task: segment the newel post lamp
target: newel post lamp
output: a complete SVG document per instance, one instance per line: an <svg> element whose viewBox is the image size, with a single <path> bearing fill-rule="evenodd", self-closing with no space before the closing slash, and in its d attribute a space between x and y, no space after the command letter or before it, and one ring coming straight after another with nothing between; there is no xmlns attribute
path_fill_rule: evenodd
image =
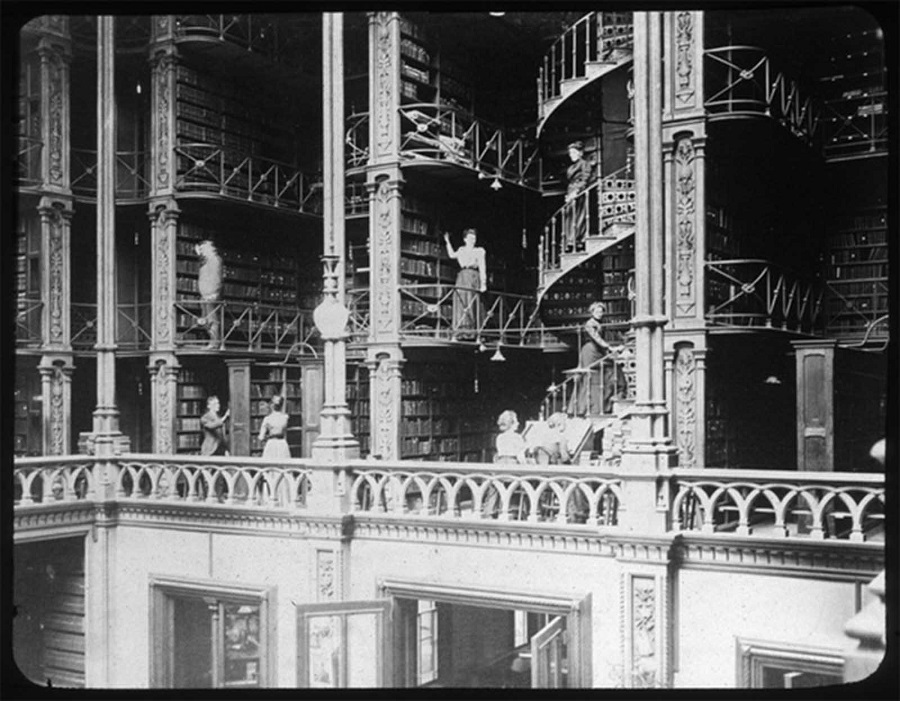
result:
<svg viewBox="0 0 900 701"><path fill-rule="evenodd" d="M337 271L339 256L326 254L322 258L324 266L323 299L313 312L313 320L324 341L324 403L320 418L321 433L312 446L312 457L325 461L338 463L359 457L359 445L350 432L350 412L346 402L345 342L348 336L347 327L350 312L339 299Z"/></svg>

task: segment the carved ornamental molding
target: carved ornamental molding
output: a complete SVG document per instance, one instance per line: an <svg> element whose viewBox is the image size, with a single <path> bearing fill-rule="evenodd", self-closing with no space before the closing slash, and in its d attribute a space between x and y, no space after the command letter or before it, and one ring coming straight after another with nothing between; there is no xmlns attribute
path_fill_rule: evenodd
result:
<svg viewBox="0 0 900 701"><path fill-rule="evenodd" d="M676 101L675 109L695 106L696 82L694 63L695 42L694 21L694 13L687 11L677 12L675 19L675 54L676 58L675 73L676 77L675 94Z"/></svg>
<svg viewBox="0 0 900 701"><path fill-rule="evenodd" d="M175 453L174 436L174 410L178 373L178 366L164 359L157 359L155 365L151 367L154 401L155 424L153 428L155 452L165 454L171 454Z"/></svg>
<svg viewBox="0 0 900 701"><path fill-rule="evenodd" d="M679 467L695 467L697 463L696 446L697 411L696 362L693 349L685 345L676 350L676 354L674 367L675 379L677 443L679 454Z"/></svg>
<svg viewBox="0 0 900 701"><path fill-rule="evenodd" d="M376 96L374 108L375 118L374 122L375 134L375 158L392 155L395 151L393 122L396 118L394 87L395 73L398 69L394 61L395 45L394 47L393 12L376 12L375 17L375 66Z"/></svg>
<svg viewBox="0 0 900 701"><path fill-rule="evenodd" d="M676 247L676 272L675 279L676 291L675 302L677 316L692 316L696 307L695 291L696 241L695 221L696 215L696 196L695 151L690 135L677 140L675 147Z"/></svg>
<svg viewBox="0 0 900 701"><path fill-rule="evenodd" d="M389 460L398 459L397 449L400 415L399 417L400 395L400 360L391 357L387 354L379 354L373 375L374 383L374 397L375 423L377 434L374 441L375 451L383 459Z"/></svg>
<svg viewBox="0 0 900 701"><path fill-rule="evenodd" d="M49 49L43 53L48 89L47 138L48 155L46 176L48 184L55 187L61 187L65 185L64 147L65 120L64 93L65 88L63 59L60 53Z"/></svg>
<svg viewBox="0 0 900 701"><path fill-rule="evenodd" d="M180 213L173 201L164 205L158 205L153 208L149 216L152 229L154 252L153 338L155 347L168 347L173 345L174 341L173 317L174 287L172 278L174 265L173 254L175 245L177 221Z"/></svg>
<svg viewBox="0 0 900 701"><path fill-rule="evenodd" d="M316 550L316 601L332 601L338 598L336 569L337 565L337 556L335 552L330 550Z"/></svg>
<svg viewBox="0 0 900 701"><path fill-rule="evenodd" d="M49 296L47 301L48 319L48 343L52 345L62 345L66 343L63 315L65 292L64 288L65 270L63 231L64 224L62 210L55 206L46 209L48 226L48 288Z"/></svg>
<svg viewBox="0 0 900 701"><path fill-rule="evenodd" d="M171 153L174 146L173 134L174 104L174 75L177 58L172 53L160 52L153 60L153 74L155 105L155 114L154 165L155 175L151 188L161 191L171 189L174 183L173 165L171 161Z"/></svg>
<svg viewBox="0 0 900 701"><path fill-rule="evenodd" d="M373 268L375 272L374 296L371 313L374 319L373 329L375 339L384 340L385 336L397 335L398 329L398 315L399 293L397 292L399 263L398 240L399 223L396 218L393 198L398 197L400 184L384 178L378 182L374 199L374 212L375 238Z"/></svg>

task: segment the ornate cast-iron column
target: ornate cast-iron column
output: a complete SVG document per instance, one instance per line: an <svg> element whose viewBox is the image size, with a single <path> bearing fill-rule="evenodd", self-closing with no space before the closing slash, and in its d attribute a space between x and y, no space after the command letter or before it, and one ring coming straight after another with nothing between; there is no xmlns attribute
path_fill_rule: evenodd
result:
<svg viewBox="0 0 900 701"><path fill-rule="evenodd" d="M667 528L670 499L670 470L677 456L669 438L663 327L669 320L664 303L665 252L662 125L662 12L634 12L634 127L636 194L635 267L635 312L634 317L636 374L635 401L630 434L623 449L621 469L628 474L620 519L623 533L613 539L621 571L620 602L622 684L628 688L671 687L672 671L671 587L670 554L672 537Z"/></svg>
<svg viewBox="0 0 900 701"><path fill-rule="evenodd" d="M678 450L679 466L696 467L705 464L705 359L708 346L705 322L705 278L706 232L705 163L706 121L703 90L704 81L703 64L703 13L699 11L665 12L663 19L665 41L663 135L666 253L668 260L667 272L666 309L670 322L665 335L665 350L670 369L666 383L670 399L669 425Z"/></svg>
<svg viewBox="0 0 900 701"><path fill-rule="evenodd" d="M41 298L44 303L42 315L42 341L43 353L38 367L42 380L42 452L46 455L61 455L71 452L71 375L74 367L71 345L70 307L71 303L71 221L74 201L70 186L70 79L71 41L68 18L61 16L42 16L28 25L39 35L37 50L40 59L41 113L41 197L38 207L41 227Z"/></svg>
<svg viewBox="0 0 900 701"><path fill-rule="evenodd" d="M400 458L399 433L402 403L401 370L404 360L399 341L401 319L398 287L400 283L400 233L403 178L399 164L400 37L399 16L397 12L377 12L369 15L370 82L370 154L367 172L367 185L369 197L370 285L369 333L367 359L370 380L371 412L371 452L387 459Z"/></svg>
<svg viewBox="0 0 900 701"><path fill-rule="evenodd" d="M179 208L175 198L175 134L176 104L175 85L177 58L175 16L164 15L151 18L152 36L149 53L151 80L150 200L148 210L151 233L152 295L151 299L152 341L148 367L151 377L151 410L154 452L169 454L177 451L176 436L177 388L180 366L176 352L176 267Z"/></svg>
<svg viewBox="0 0 900 701"><path fill-rule="evenodd" d="M97 139L98 164L97 176L97 341L95 346L97 362L97 405L94 412L93 435L86 439L89 447L93 443L93 451L99 455L108 455L128 449L129 440L119 432L119 414L116 404L115 364L117 347L115 341L116 319L115 186L116 156L116 129L114 79L115 55L115 17L102 16L97 19L98 32Z"/></svg>
<svg viewBox="0 0 900 701"><path fill-rule="evenodd" d="M312 453L314 458L340 464L359 456L359 445L350 432L350 414L346 401L346 326L349 313L345 307L344 272L345 251L344 84L343 51L343 13L323 13L323 142L324 182L323 300L314 313L314 319L324 341L325 398L321 416L321 431L313 446Z"/></svg>
<svg viewBox="0 0 900 701"><path fill-rule="evenodd" d="M664 380L663 327L667 322L663 300L664 258L661 121L662 108L661 41L660 13L636 12L634 16L634 125L636 165L635 302L636 370L635 403L630 436L623 452L622 468L642 478L630 480L630 489L642 491L629 498L628 528L632 530L664 531L668 503L667 482L663 474L673 462L675 455L667 433L667 410Z"/></svg>

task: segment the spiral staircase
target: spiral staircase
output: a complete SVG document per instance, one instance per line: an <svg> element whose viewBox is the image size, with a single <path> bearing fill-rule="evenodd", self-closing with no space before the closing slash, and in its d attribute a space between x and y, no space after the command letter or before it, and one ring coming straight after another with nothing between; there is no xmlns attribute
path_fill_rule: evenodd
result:
<svg viewBox="0 0 900 701"><path fill-rule="evenodd" d="M550 315L554 297L569 298L569 291L586 274L597 280L596 268L604 268L603 256L633 245L635 221L635 185L629 148L622 152L621 161L611 168L609 157L597 168L595 180L572 200L562 203L547 220L539 243L537 311L546 327L563 326L571 328L581 342L579 329L587 318L587 304L599 295L565 307L561 320ZM610 83L622 87L613 97L621 106L629 104L630 95L622 76L633 60L632 12L591 12L574 23L556 40L545 56L538 77L538 136L544 142L551 140L559 124L577 116L585 101L606 88L603 99L609 99ZM570 415L569 425L589 425L589 433L603 431L602 461L611 467L618 461L627 432L634 391L634 342L627 329L631 311L618 315L611 327L623 331L621 352L588 368L574 368L564 371L565 379L550 386L541 411L543 418L560 411ZM580 407L574 401L580 383L602 381L604 363L615 363L619 369L610 376L625 378L615 386L612 405L592 406L590 400ZM588 434L580 441L581 455L589 455L593 441ZM621 289L631 288L624 279Z"/></svg>

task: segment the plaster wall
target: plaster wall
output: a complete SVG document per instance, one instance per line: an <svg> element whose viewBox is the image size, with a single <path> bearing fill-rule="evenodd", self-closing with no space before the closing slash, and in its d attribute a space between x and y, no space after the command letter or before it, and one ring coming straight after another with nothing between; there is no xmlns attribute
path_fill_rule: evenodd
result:
<svg viewBox="0 0 900 701"><path fill-rule="evenodd" d="M740 573L693 570L683 570L679 573L678 592L676 598L678 629L676 633L676 687L735 687L737 679L737 638L744 638L803 647L827 648L840 653L850 642L843 632L843 626L856 612L856 583Z"/></svg>

